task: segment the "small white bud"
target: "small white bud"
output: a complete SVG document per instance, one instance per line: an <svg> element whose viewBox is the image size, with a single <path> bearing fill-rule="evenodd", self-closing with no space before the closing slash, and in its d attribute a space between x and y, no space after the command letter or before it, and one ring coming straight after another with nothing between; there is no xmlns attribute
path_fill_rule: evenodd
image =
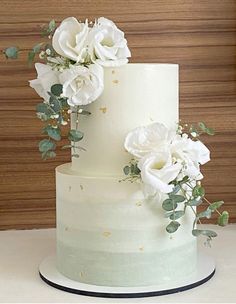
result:
<svg viewBox="0 0 236 304"><path fill-rule="evenodd" d="M67 126L68 122L63 120L61 123L61 124L65 126L66 124Z"/></svg>
<svg viewBox="0 0 236 304"><path fill-rule="evenodd" d="M46 49L46 51L45 51L47 55L51 55L51 50L50 49Z"/></svg>
<svg viewBox="0 0 236 304"><path fill-rule="evenodd" d="M39 58L42 59L44 59L45 53L46 52L42 51L39 53Z"/></svg>
<svg viewBox="0 0 236 304"><path fill-rule="evenodd" d="M197 133L195 132L191 132L191 136L195 138L196 136L197 138Z"/></svg>
<svg viewBox="0 0 236 304"><path fill-rule="evenodd" d="M73 113L72 112L72 110L70 109L66 112L69 114Z"/></svg>
<svg viewBox="0 0 236 304"><path fill-rule="evenodd" d="M77 112L81 114L83 111L83 109L78 109L80 110Z"/></svg>

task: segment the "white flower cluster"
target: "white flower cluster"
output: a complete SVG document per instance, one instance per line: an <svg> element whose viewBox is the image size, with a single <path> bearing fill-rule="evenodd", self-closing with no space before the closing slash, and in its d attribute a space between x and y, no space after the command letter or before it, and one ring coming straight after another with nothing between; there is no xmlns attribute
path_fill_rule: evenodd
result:
<svg viewBox="0 0 236 304"><path fill-rule="evenodd" d="M119 66L127 63L128 59L131 55L124 34L112 21L102 17L97 20L91 28L86 20L83 24L73 17L69 17L62 22L55 32L52 38L52 44L53 48L58 55L56 58L49 58L50 62L59 62L69 61L69 65L67 68L55 69L49 64L36 63L35 65L38 75L37 79L30 81L30 86L35 89L38 94L47 101L49 97L47 93L54 84L63 84L63 96L68 97L68 104L72 106L82 105L86 105L96 100L101 94L104 88L103 71L103 67Z"/></svg>
<svg viewBox="0 0 236 304"><path fill-rule="evenodd" d="M204 144L198 140L194 141L185 134L179 134L174 130L167 129L163 124L158 123L154 123L147 126L136 128L127 135L125 141L125 149L138 160L138 167L141 172L141 177L144 184L149 186L145 188L149 190L150 194L158 192L165 193L169 193L173 191L174 184L169 184L176 179L181 180L186 176L196 181L202 179L203 177L200 171L200 165L204 164L210 160L210 152Z"/></svg>

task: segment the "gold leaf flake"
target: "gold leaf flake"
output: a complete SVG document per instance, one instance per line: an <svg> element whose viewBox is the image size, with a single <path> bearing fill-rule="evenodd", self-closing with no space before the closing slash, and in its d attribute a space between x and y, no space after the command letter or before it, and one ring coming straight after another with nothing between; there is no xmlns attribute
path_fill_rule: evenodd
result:
<svg viewBox="0 0 236 304"><path fill-rule="evenodd" d="M107 112L107 108L106 107L102 107L98 110L103 111L101 112L105 114Z"/></svg>
<svg viewBox="0 0 236 304"><path fill-rule="evenodd" d="M114 84L118 84L120 82L118 80L114 80L112 81Z"/></svg>
<svg viewBox="0 0 236 304"><path fill-rule="evenodd" d="M141 205L142 207L142 201L138 201L136 204L136 206L140 207Z"/></svg>
<svg viewBox="0 0 236 304"><path fill-rule="evenodd" d="M143 245L142 247L139 248L140 251L143 251L144 249Z"/></svg>
<svg viewBox="0 0 236 304"><path fill-rule="evenodd" d="M106 231L104 233L103 231L103 236L108 237L110 237L111 233L112 232Z"/></svg>
<svg viewBox="0 0 236 304"><path fill-rule="evenodd" d="M83 190L84 189L83 185L80 185L80 189Z"/></svg>
<svg viewBox="0 0 236 304"><path fill-rule="evenodd" d="M84 273L82 271L79 273L80 277L83 277L84 275Z"/></svg>

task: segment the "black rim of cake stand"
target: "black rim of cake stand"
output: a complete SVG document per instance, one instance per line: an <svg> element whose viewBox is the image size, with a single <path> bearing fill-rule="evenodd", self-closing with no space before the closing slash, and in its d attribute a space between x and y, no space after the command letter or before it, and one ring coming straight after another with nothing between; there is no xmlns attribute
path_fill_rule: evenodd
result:
<svg viewBox="0 0 236 304"><path fill-rule="evenodd" d="M205 283L212 278L215 273L215 268L208 276L203 279L191 284L176 288L162 290L145 292L125 293L120 293L102 292L88 291L77 289L66 287L53 282L49 280L41 274L40 270L39 272L39 276L40 274L41 279L49 285L60 290L71 293L80 295L93 297L112 298L135 298L150 297L166 295L176 293L182 292L196 287L201 285Z"/></svg>

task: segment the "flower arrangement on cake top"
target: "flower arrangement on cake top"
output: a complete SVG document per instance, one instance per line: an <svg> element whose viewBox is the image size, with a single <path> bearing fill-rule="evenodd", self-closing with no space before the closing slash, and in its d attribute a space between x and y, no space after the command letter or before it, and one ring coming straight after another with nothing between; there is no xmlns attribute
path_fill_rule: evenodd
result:
<svg viewBox="0 0 236 304"><path fill-rule="evenodd" d="M200 170L200 165L203 165L210 161L210 152L206 146L198 139L201 134L214 135L214 131L203 123L201 121L197 126L191 125L187 131L188 125L178 126L177 130L166 128L163 124L157 123L153 123L147 126L139 127L133 130L126 136L124 145L126 149L133 157L129 165L125 166L123 170L127 178L123 179L133 182L142 181L145 195L148 199L154 198L161 202L163 208L166 212L165 216L171 220L165 230L169 233L173 233L178 230L180 224L178 220L185 215L186 208L190 208L196 217L193 223L192 234L195 236L203 235L207 236L207 244L218 234L210 230L201 230L196 228L196 223L201 223L201 219L205 218L209 219L214 212L218 213L218 225L223 226L227 225L229 216L228 211L219 212L218 208L223 205L224 201L218 201L211 203L205 196L205 191L200 182L203 176ZM207 203L207 208L198 214L195 208L204 202Z"/></svg>
<svg viewBox="0 0 236 304"><path fill-rule="evenodd" d="M40 59L45 61L45 63L36 63L37 79L31 80L30 85L43 100L36 108L38 118L45 122L45 126L42 132L49 137L39 142L39 150L42 154L43 159L51 158L56 156L56 142L61 140L61 130L63 126L67 125L70 120L70 114L73 113L77 116L77 122L79 115L91 115L84 107L96 100L104 90L103 67L111 67L125 65L131 55L123 32L110 20L103 17L97 19L94 23L86 21L82 23L73 17L67 17L57 28L54 20L50 21L49 25L43 28L43 35L48 37L49 41L40 43L34 46L28 55L28 60L30 65L38 54ZM72 148L74 152L72 157L79 157L78 150L84 150L77 143L82 139L84 135L78 128L78 123L74 129L69 130L67 136L70 144L63 146L63 149ZM19 47L9 47L4 51L7 58L18 58Z"/></svg>

